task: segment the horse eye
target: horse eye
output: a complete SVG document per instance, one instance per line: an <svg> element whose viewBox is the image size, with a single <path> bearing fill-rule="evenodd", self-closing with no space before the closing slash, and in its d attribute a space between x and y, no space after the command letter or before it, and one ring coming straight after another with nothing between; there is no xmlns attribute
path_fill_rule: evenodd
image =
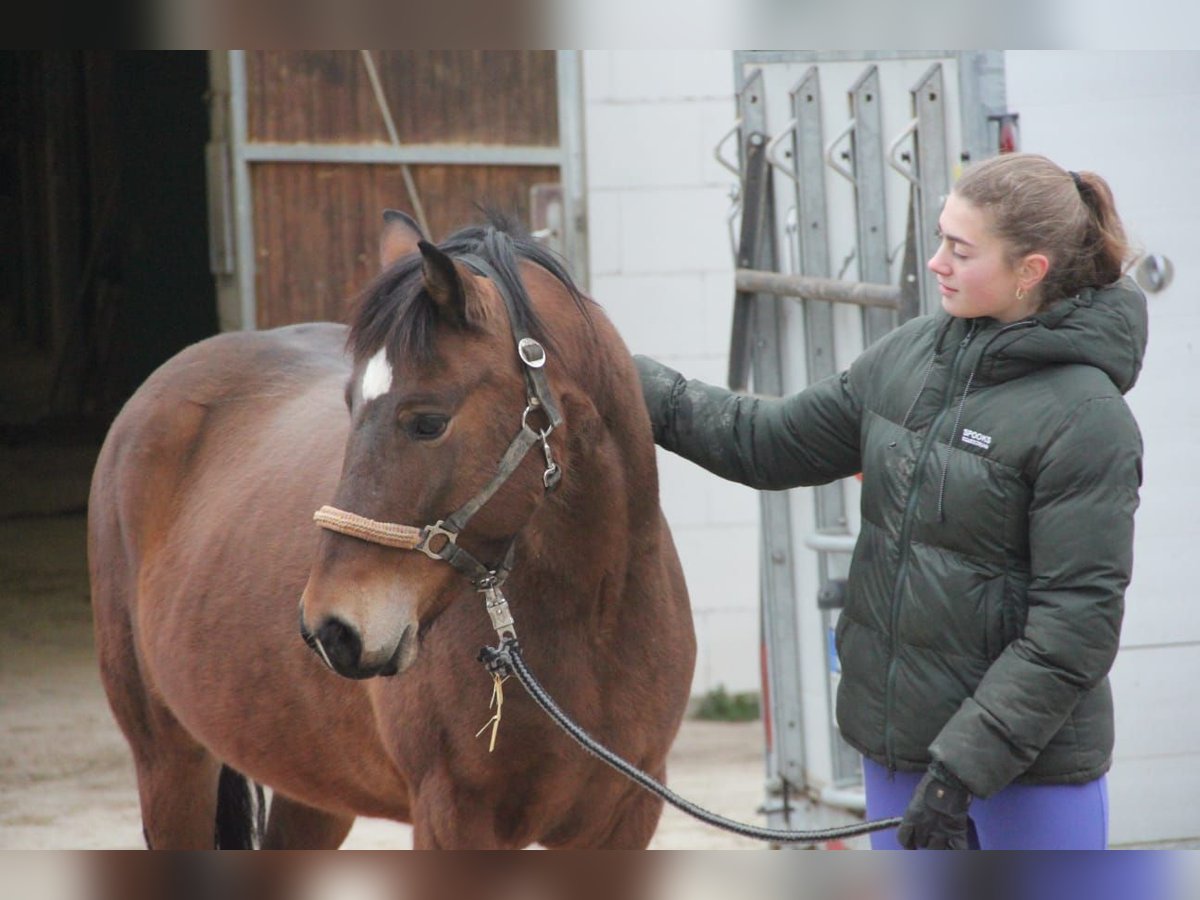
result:
<svg viewBox="0 0 1200 900"><path fill-rule="evenodd" d="M448 417L443 415L429 414L418 414L411 419L406 428L412 437L419 440L430 440L439 437L446 429L448 422Z"/></svg>

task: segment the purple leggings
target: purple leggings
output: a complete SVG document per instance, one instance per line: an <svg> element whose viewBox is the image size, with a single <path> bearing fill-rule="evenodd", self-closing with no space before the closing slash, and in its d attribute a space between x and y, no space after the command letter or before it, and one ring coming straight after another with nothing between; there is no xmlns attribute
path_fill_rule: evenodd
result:
<svg viewBox="0 0 1200 900"><path fill-rule="evenodd" d="M1092 781L1076 785L1029 785L1013 784L985 800L976 797L969 807L971 849L1022 850L1106 850L1108 827L1108 802L1106 777ZM890 776L885 768L865 758L863 762L868 820L903 815L922 773L916 772L897 772ZM896 840L896 829L870 835L872 849L902 849Z"/></svg>

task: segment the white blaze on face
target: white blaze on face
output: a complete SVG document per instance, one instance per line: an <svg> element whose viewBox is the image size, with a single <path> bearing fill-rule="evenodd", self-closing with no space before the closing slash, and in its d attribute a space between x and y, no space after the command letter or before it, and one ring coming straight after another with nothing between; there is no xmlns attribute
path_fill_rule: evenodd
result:
<svg viewBox="0 0 1200 900"><path fill-rule="evenodd" d="M393 378L392 368L386 357L385 349L380 349L370 360L364 370L361 389L364 402L368 402L390 391Z"/></svg>

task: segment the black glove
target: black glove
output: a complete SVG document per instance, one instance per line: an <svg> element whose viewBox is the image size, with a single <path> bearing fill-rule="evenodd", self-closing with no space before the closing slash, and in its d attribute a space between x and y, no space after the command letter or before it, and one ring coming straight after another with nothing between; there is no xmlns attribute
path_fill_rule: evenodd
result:
<svg viewBox="0 0 1200 900"><path fill-rule="evenodd" d="M907 849L968 849L968 809L971 799L970 791L948 770L935 761L917 785L897 833L897 841Z"/></svg>
<svg viewBox="0 0 1200 900"><path fill-rule="evenodd" d="M647 406L656 442L662 444L665 436L671 431L674 415L675 396L685 383L681 374L649 357L634 355L634 359L640 380L643 396Z"/></svg>

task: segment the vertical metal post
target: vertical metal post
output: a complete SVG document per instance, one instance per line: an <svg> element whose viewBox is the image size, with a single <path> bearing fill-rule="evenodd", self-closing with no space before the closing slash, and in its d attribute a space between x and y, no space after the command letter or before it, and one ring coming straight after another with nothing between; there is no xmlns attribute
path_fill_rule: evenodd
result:
<svg viewBox="0 0 1200 900"><path fill-rule="evenodd" d="M880 80L878 67L872 64L851 88L849 96L851 115L855 123L851 142L852 168L854 176L857 220L857 247L860 281L878 284L891 283L889 275L884 178L884 156L882 138ZM864 309L863 313L864 345L871 345L895 326L895 313L882 309Z"/></svg>
<svg viewBox="0 0 1200 900"><path fill-rule="evenodd" d="M210 128L210 139L206 150L210 245L210 268L213 273L216 292L218 323L221 331L239 330L242 318L240 292L237 281L236 213L234 208L230 134L230 72L229 51L212 49L208 52L209 74L209 90L208 97Z"/></svg>
<svg viewBox="0 0 1200 900"><path fill-rule="evenodd" d="M743 198L740 237L737 258L737 267L762 267L757 261L765 241L772 240L773 212L770 195L771 187L766 149L766 135L744 123L742 134L742 190ZM731 390L744 391L748 389L756 338L754 324L755 311L764 297L750 291L738 290L735 296L727 383Z"/></svg>
<svg viewBox="0 0 1200 900"><path fill-rule="evenodd" d="M911 89L912 106L917 125L915 135L915 173L918 180L919 199L916 209L915 236L917 258L916 266L921 286L921 311L928 314L940 308L935 276L925 265L937 244L936 227L945 196L949 189L949 172L946 147L945 100L943 68L940 62L933 65Z"/></svg>
<svg viewBox="0 0 1200 900"><path fill-rule="evenodd" d="M760 561L760 617L765 655L765 680L771 709L768 759L769 795L765 808L769 824L777 827L788 825L788 794L806 787L799 670L796 649L797 624L790 503L786 492L761 492L760 497L761 554ZM772 271L778 270L778 257L774 229L774 207L766 155L766 123L762 73L760 69L747 78L737 100L742 127L742 152L745 194L739 264ZM785 333L785 299L760 294L737 297L741 310L751 312L750 340L741 342L740 347L753 350L749 361L756 393L777 396L783 393L783 350L781 335ZM762 180L752 191L750 179L755 174ZM739 353L739 344L730 349Z"/></svg>
<svg viewBox="0 0 1200 900"><path fill-rule="evenodd" d="M796 128L794 146L797 172L801 273L807 276L826 277L830 274L823 149L824 144L818 67L812 65L792 90L791 99ZM836 373L833 304L805 298L804 305L807 379L810 385ZM833 706L832 659L824 667L826 675L827 714L834 783L839 787L859 780L858 755L840 738ZM825 535L848 535L844 488L841 481L817 487L814 492L816 532ZM843 577L849 565L848 554L817 551L818 583L823 585L832 577ZM838 614L835 610L821 609L820 618L823 634L831 634Z"/></svg>
<svg viewBox="0 0 1200 900"><path fill-rule="evenodd" d="M958 51L958 78L961 134L962 138L961 162L965 163L982 160L994 155L997 151L988 116L1006 112L1007 108L1003 50L985 51Z"/></svg>
<svg viewBox="0 0 1200 900"><path fill-rule="evenodd" d="M249 163L246 157L246 147L248 139L248 104L245 51L229 51L230 118L230 148L234 188L234 205L237 255L236 259L240 320L237 327L243 330L257 330L255 279L256 268L253 220L252 186Z"/></svg>
<svg viewBox="0 0 1200 900"><path fill-rule="evenodd" d="M559 143L561 150L560 170L563 188L564 226L564 251L573 275L580 286L586 291L590 290L590 268L589 263L585 171L584 105L582 83L582 50L557 50L556 55L559 131Z"/></svg>
<svg viewBox="0 0 1200 900"><path fill-rule="evenodd" d="M790 93L795 123L794 154L798 179L796 185L800 274L817 277L829 277L828 224L824 175L822 115L819 72L817 66L811 66ZM802 302L804 311L807 384L814 384L836 372L833 303L805 298ZM846 522L843 490L839 483L819 486L815 490L816 524L818 530L844 530ZM818 554L819 581L823 583L828 576L828 561L823 554Z"/></svg>

